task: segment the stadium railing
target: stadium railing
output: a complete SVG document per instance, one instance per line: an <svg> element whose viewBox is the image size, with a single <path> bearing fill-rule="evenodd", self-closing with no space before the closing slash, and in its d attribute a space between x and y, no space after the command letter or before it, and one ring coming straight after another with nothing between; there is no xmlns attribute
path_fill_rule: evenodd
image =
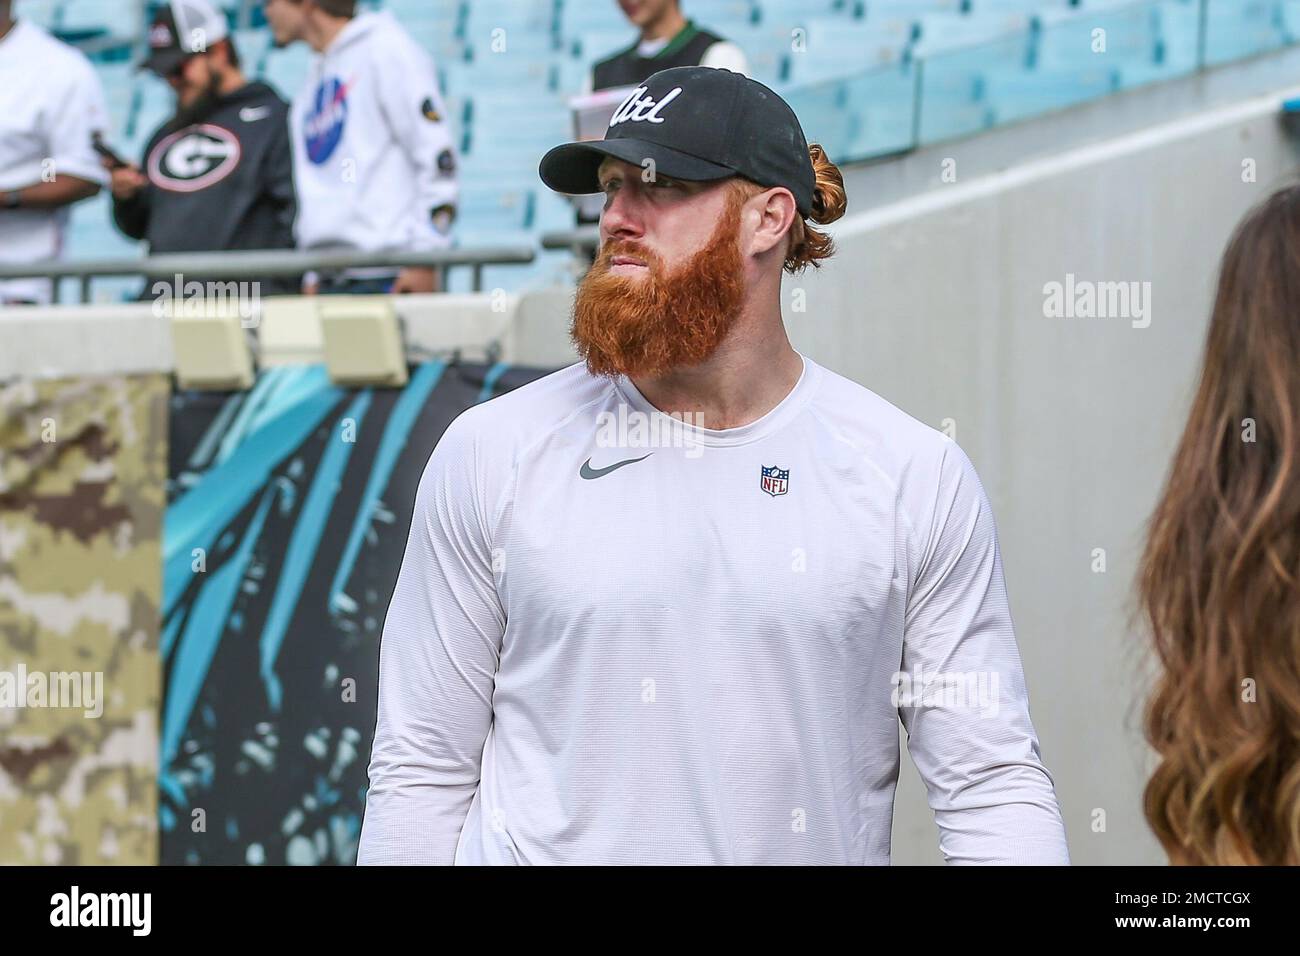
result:
<svg viewBox="0 0 1300 956"><path fill-rule="evenodd" d="M139 276L148 279L192 277L215 280L254 280L301 275L310 272L331 272L354 268L391 267L433 267L438 273L441 287L446 289L446 272L451 267L468 267L473 271L472 292L482 291L482 270L487 265L529 264L537 257L533 245L500 245L418 252L361 253L349 250L323 251L269 250L175 254L146 257L49 261L0 265L0 279L21 278L46 278L55 280L55 302L59 301L59 280L67 278L79 279L80 303L91 302L91 286L95 277Z"/></svg>

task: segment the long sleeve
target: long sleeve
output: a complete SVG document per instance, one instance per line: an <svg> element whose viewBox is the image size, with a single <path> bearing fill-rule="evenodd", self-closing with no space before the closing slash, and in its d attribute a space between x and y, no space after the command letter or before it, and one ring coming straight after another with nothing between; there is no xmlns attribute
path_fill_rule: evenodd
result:
<svg viewBox="0 0 1300 956"><path fill-rule="evenodd" d="M268 244L268 248L292 248L294 244L294 222L296 214L296 197L294 183L293 159L287 118L264 158L263 177L263 194L276 210L276 223L274 240Z"/></svg>
<svg viewBox="0 0 1300 956"><path fill-rule="evenodd" d="M459 194L457 177L458 159L451 132L450 119L439 89L433 62L409 37L403 36L384 52L389 61L376 73L380 84L381 106L388 123L412 167L412 181L415 191L406 230L399 244L404 248L422 251L450 246L450 226L455 217Z"/></svg>
<svg viewBox="0 0 1300 956"><path fill-rule="evenodd" d="M111 212L114 223L121 232L129 238L139 240L146 238L152 210L152 184L148 184L128 199L111 198ZM155 130L144 149L140 166L147 169L147 158L160 138L160 131Z"/></svg>
<svg viewBox="0 0 1300 956"><path fill-rule="evenodd" d="M492 723L492 697L505 621L494 583L488 521L477 474L475 432L463 416L449 427L429 460L418 489L407 547L382 633L376 731L369 769L370 784L359 848L358 864L452 864L464 820L479 783L483 748Z"/></svg>
<svg viewBox="0 0 1300 956"><path fill-rule="evenodd" d="M901 679L896 683L900 717L908 734L908 749L925 783L946 861L955 864L1069 864L1065 833L1051 778L1041 759L1038 741L1030 719L1026 687L1009 610L992 510L972 463L957 445L947 444L932 505L933 520L923 529L920 564L910 588L905 621Z"/></svg>
<svg viewBox="0 0 1300 956"><path fill-rule="evenodd" d="M123 199L113 196L111 202L112 218L118 229L128 238L142 240L147 236L152 207L151 192L154 187L150 184L145 186L134 195L127 199ZM145 152L146 157L157 138L156 133Z"/></svg>
<svg viewBox="0 0 1300 956"><path fill-rule="evenodd" d="M117 228L128 238L139 240L144 238L147 232L150 210L148 186L132 197L124 200L114 197L112 201L112 217Z"/></svg>

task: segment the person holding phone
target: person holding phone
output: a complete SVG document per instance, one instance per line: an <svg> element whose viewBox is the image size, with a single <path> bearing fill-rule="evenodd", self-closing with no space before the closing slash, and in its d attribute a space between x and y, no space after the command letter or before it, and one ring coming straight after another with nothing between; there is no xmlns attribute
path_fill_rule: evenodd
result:
<svg viewBox="0 0 1300 956"><path fill-rule="evenodd" d="M172 0L160 9L149 30L150 55L141 66L161 76L176 93L176 114L154 132L145 148L142 165L125 164L101 144L102 165L111 171L114 222L125 235L148 242L151 254L228 250L292 248L296 207L287 123L288 105L268 84L246 80L224 16L206 0ZM297 291L298 278L262 281L263 292Z"/></svg>
<svg viewBox="0 0 1300 956"><path fill-rule="evenodd" d="M0 263L32 263L59 258L70 205L97 194L108 179L92 148L92 139L109 125L102 86L86 56L27 20L15 21L10 0L0 0L0 147ZM52 283L47 278L0 279L0 304L46 304L52 299Z"/></svg>

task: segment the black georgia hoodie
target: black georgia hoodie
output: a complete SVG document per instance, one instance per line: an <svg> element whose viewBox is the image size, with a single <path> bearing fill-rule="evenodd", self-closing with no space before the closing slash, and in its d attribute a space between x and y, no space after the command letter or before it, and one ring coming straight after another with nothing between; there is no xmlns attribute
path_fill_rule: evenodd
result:
<svg viewBox="0 0 1300 956"><path fill-rule="evenodd" d="M128 201L114 200L113 215L118 228L129 237L147 240L151 254L294 247L293 222L296 210L287 122L288 105L265 83L251 82L179 122L174 118L154 132L144 152L142 168L150 183Z"/></svg>

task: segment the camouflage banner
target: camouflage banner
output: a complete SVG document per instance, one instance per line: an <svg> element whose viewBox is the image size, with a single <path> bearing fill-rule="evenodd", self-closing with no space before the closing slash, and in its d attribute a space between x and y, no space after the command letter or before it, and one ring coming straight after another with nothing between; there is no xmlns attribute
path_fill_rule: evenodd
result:
<svg viewBox="0 0 1300 956"><path fill-rule="evenodd" d="M446 427L465 408L545 374L543 370L431 361L414 368L402 389L340 389L319 366L271 368L260 373L252 389L238 393L178 393L172 400L169 495L165 538L162 652L165 676L159 784L164 864L350 864L355 861L375 716L379 637L406 543L416 488L430 452Z"/></svg>
<svg viewBox="0 0 1300 956"><path fill-rule="evenodd" d="M0 864L151 864L158 860L157 800L161 530L165 497L168 376L158 374L0 385Z"/></svg>

